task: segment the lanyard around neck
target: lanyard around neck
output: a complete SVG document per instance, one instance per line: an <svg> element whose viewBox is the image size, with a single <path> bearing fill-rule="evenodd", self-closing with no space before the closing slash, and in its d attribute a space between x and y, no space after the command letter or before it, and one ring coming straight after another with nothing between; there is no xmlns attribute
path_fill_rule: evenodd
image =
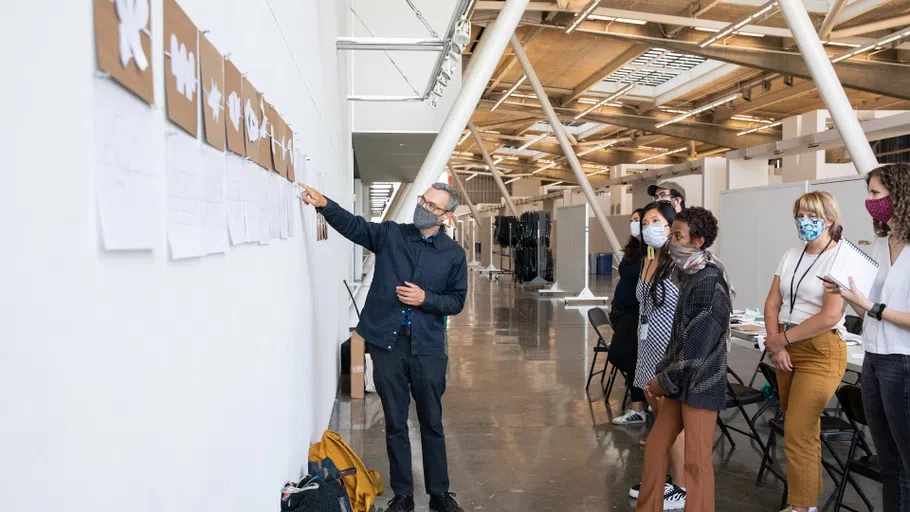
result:
<svg viewBox="0 0 910 512"><path fill-rule="evenodd" d="M795 305L795 301L798 293L798 290L802 282L814 265L821 257L828 248L833 240L833 238L831 238L816 259L811 262L797 283L794 289L794 282L796 274L808 248L808 244L804 249L798 261L791 278L790 289L790 317L791 321Z"/></svg>

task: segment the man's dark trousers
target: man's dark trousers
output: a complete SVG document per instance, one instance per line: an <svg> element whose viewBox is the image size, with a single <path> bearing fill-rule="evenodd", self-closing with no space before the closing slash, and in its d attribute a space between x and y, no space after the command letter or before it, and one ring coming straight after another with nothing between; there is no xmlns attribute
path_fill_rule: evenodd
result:
<svg viewBox="0 0 910 512"><path fill-rule="evenodd" d="M446 386L446 373L448 358L444 353L430 356L411 356L411 335L400 334L391 350L384 350L374 345L369 348L374 365L374 381L383 406L386 428L387 449L390 465L391 487L395 495L404 496L413 494L414 488L408 426L408 419L411 393L414 398L421 431L424 471L427 493L431 495L448 493L449 486L446 451L442 417L442 399Z"/></svg>

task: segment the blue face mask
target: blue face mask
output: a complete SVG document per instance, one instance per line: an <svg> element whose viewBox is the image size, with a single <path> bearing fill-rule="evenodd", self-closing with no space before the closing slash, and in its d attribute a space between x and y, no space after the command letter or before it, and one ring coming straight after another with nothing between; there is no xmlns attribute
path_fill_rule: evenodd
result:
<svg viewBox="0 0 910 512"><path fill-rule="evenodd" d="M802 218L797 218L795 221L799 237L803 241L809 242L818 238L825 229L825 223L823 219L813 219L804 217Z"/></svg>
<svg viewBox="0 0 910 512"><path fill-rule="evenodd" d="M647 245L655 249L663 247L666 243L669 237L665 231L667 226L653 224L643 228L642 237Z"/></svg>

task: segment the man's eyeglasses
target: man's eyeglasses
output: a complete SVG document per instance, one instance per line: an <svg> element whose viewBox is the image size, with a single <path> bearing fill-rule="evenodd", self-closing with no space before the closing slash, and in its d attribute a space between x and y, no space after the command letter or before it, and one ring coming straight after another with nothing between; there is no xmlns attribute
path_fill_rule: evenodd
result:
<svg viewBox="0 0 910 512"><path fill-rule="evenodd" d="M660 193L659 193L655 196L655 200L660 201L671 201L674 197L671 191L665 191Z"/></svg>
<svg viewBox="0 0 910 512"><path fill-rule="evenodd" d="M436 213L441 210L441 213L446 213L449 211L431 202L427 201L423 195L418 195L418 204L428 210L432 212Z"/></svg>

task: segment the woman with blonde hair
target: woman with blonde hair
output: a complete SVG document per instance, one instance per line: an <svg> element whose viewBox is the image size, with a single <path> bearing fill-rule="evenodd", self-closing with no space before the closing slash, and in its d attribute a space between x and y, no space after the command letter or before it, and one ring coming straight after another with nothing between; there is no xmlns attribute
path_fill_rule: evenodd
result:
<svg viewBox="0 0 910 512"><path fill-rule="evenodd" d="M819 494L823 491L820 436L820 419L823 411L845 374L847 356L844 335L844 300L839 296L826 293L822 280L836 252L842 233L838 205L830 193L815 191L800 196L794 204L793 213L798 236L805 244L786 251L778 266L764 308L767 335L765 346L777 371L781 404L785 417L784 449L787 461L788 507L785 511L808 512L817 506Z"/></svg>

